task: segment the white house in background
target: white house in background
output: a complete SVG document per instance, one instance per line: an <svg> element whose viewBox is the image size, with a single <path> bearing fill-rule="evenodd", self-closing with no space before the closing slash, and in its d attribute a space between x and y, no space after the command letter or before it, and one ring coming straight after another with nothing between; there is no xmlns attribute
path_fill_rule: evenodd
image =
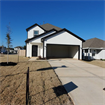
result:
<svg viewBox="0 0 105 105"><path fill-rule="evenodd" d="M24 48L20 46L18 46L14 47L15 52L16 51L21 50Z"/></svg>
<svg viewBox="0 0 105 105"><path fill-rule="evenodd" d="M65 29L62 29L53 25L47 23L47 24L40 25L36 24L33 25L26 29L27 33L27 40L25 41L26 43L26 56L29 57L41 56L43 58L67 58L82 59L82 44L84 41L85 40L81 38L68 30L64 28Z"/></svg>
<svg viewBox="0 0 105 105"><path fill-rule="evenodd" d="M12 53L14 53L14 48L9 48L9 52Z"/></svg>
<svg viewBox="0 0 105 105"><path fill-rule="evenodd" d="M18 53L18 50L23 50L23 47L19 46L15 46L17 47L14 47L14 53Z"/></svg>
<svg viewBox="0 0 105 105"><path fill-rule="evenodd" d="M94 38L86 40L83 44L83 59L89 59L87 60L98 59L105 59L105 41L97 38Z"/></svg>

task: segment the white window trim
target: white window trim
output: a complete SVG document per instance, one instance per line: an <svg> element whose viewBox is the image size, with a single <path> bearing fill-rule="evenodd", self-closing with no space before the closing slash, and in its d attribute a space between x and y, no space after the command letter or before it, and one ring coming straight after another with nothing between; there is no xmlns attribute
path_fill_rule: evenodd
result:
<svg viewBox="0 0 105 105"><path fill-rule="evenodd" d="M36 35L39 35L39 30L33 30L33 36L35 36L34 31L38 31L38 34Z"/></svg>

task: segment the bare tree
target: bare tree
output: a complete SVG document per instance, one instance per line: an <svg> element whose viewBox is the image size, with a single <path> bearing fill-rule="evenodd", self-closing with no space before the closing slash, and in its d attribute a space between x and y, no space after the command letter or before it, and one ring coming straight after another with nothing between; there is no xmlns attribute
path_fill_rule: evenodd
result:
<svg viewBox="0 0 105 105"><path fill-rule="evenodd" d="M11 34L11 32L10 23L7 27L6 39L7 45L7 65L8 63L9 57L8 56L10 47L12 46L11 43L12 43L11 40L12 42L10 34Z"/></svg>

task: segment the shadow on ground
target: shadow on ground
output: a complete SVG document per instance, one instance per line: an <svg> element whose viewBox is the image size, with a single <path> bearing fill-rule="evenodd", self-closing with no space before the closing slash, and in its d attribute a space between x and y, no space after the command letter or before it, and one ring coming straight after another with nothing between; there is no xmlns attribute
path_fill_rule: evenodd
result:
<svg viewBox="0 0 105 105"><path fill-rule="evenodd" d="M7 62L2 62L1 61L0 66L14 66L18 64L14 62L8 62L8 65Z"/></svg>
<svg viewBox="0 0 105 105"><path fill-rule="evenodd" d="M38 69L37 71L41 71L53 69L62 68L67 68L67 66L63 65L62 66L54 67L50 67Z"/></svg>
<svg viewBox="0 0 105 105"><path fill-rule="evenodd" d="M78 86L72 82L71 82L67 83L67 84L56 87L53 88L54 92L55 93L57 97L62 95L65 94L66 94L72 91L77 88L78 88ZM66 91L65 89L66 87ZM64 89L64 87L65 87L65 88Z"/></svg>

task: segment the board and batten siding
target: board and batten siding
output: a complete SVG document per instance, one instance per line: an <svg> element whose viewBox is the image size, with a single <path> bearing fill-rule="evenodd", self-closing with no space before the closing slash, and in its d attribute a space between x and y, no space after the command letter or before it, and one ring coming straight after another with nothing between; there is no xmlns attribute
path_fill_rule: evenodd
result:
<svg viewBox="0 0 105 105"><path fill-rule="evenodd" d="M45 31L38 26L35 26L35 27L28 30L28 39L34 37L34 30L39 31L39 34L41 34L45 32Z"/></svg>
<svg viewBox="0 0 105 105"><path fill-rule="evenodd" d="M30 41L28 42L33 43L42 43L41 40L41 38L47 36L56 32L57 31L53 31L49 32L45 34L44 35L39 37L35 39L33 39Z"/></svg>

